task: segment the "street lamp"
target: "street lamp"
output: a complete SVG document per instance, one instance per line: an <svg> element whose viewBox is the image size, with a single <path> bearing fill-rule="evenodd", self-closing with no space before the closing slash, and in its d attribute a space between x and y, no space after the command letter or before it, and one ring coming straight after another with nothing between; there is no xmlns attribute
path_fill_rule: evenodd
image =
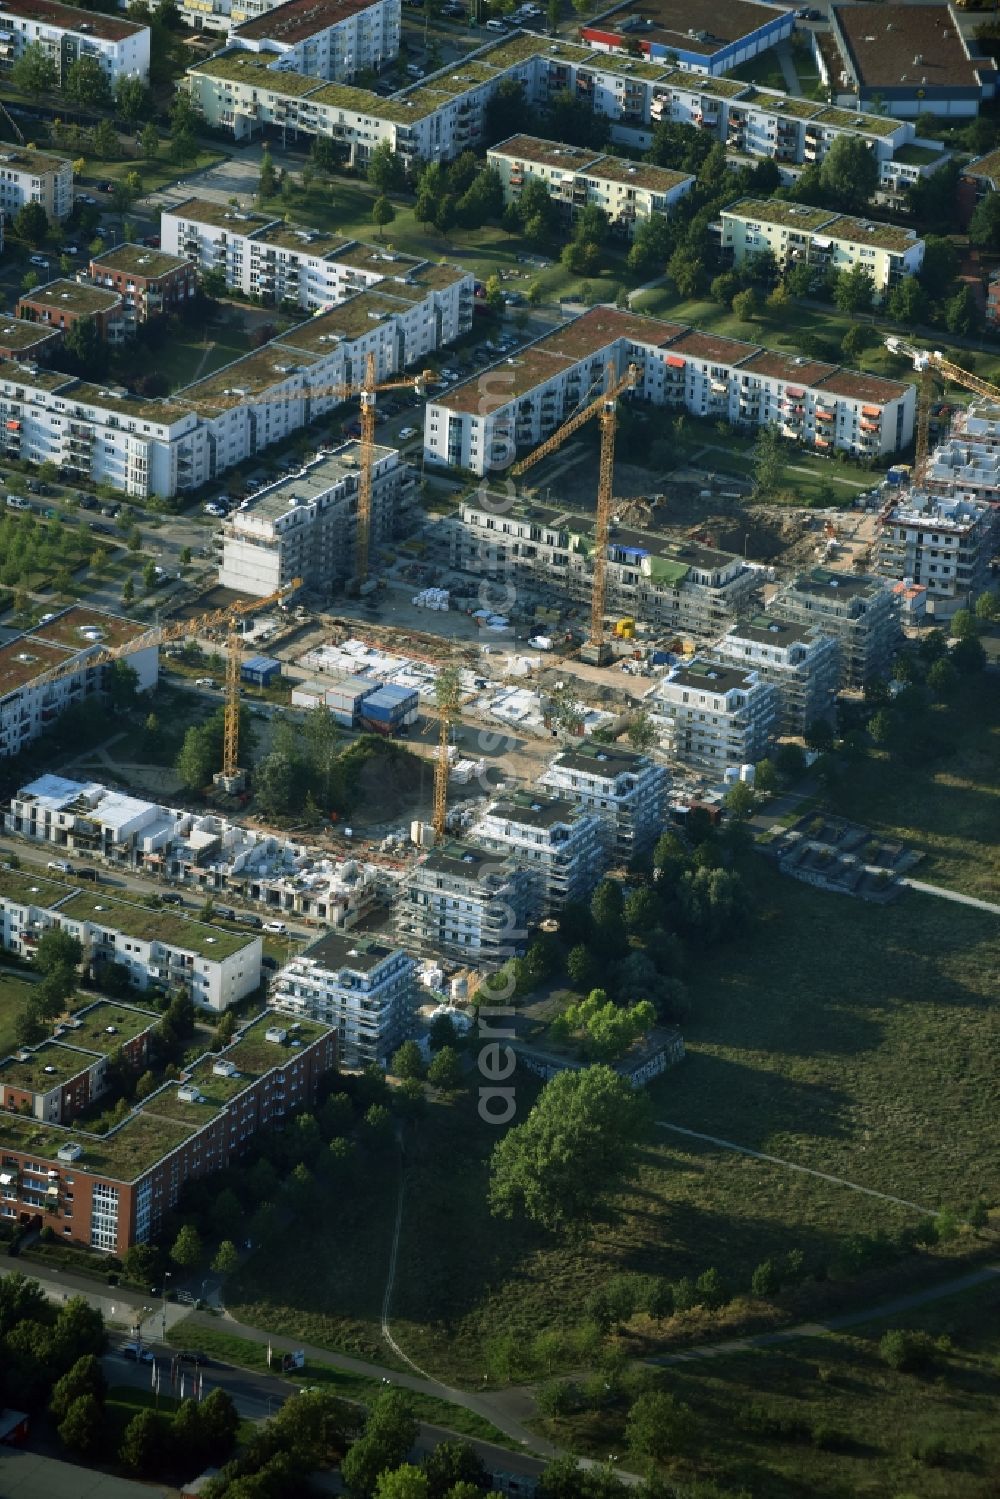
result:
<svg viewBox="0 0 1000 1499"><path fill-rule="evenodd" d="M161 1301L161 1337L165 1342L166 1334L166 1317L165 1312L167 1288L167 1281L171 1278L172 1272L166 1271L164 1274Z"/></svg>

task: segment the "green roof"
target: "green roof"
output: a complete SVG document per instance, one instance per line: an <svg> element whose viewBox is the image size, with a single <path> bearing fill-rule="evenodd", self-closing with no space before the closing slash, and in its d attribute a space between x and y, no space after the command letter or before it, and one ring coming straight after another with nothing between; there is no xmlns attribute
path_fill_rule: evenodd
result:
<svg viewBox="0 0 1000 1499"><path fill-rule="evenodd" d="M276 70L269 66L276 54L269 53L255 54L240 50L220 53L188 69L188 75L196 79L200 76L242 83L265 92L292 97L310 94L322 87L321 79L286 69ZM377 98L372 93L369 98Z"/></svg>
<svg viewBox="0 0 1000 1499"><path fill-rule="evenodd" d="M63 882L53 880L21 870L0 870L0 900L7 900L22 906L33 905L51 910L79 887Z"/></svg>
<svg viewBox="0 0 1000 1499"><path fill-rule="evenodd" d="M851 129L864 133L882 136L892 134L901 127L902 122L894 118L869 115L829 106L816 114L813 123L818 125L842 129Z"/></svg>
<svg viewBox="0 0 1000 1499"><path fill-rule="evenodd" d="M0 1060L0 1084L33 1092L47 1093L94 1065L99 1059L97 1055L76 1048L75 1044L68 1045L60 1041L48 1040L33 1048L30 1055L22 1061L14 1055Z"/></svg>
<svg viewBox="0 0 1000 1499"><path fill-rule="evenodd" d="M651 553L648 558L648 562L651 578L658 583L665 584L678 584L685 579L689 571L688 565L670 560L664 557Z"/></svg>
<svg viewBox="0 0 1000 1499"><path fill-rule="evenodd" d="M744 198L728 205L722 210L723 214L792 228L806 233L814 231L838 216L833 210L794 203L775 198L764 199Z"/></svg>
<svg viewBox="0 0 1000 1499"><path fill-rule="evenodd" d="M283 1062L293 1060L298 1049L291 1044L297 1040L303 1045L310 1044L330 1032L331 1027L309 1020L289 1021L287 1017L276 1014L266 1014L259 1017L244 1032L242 1038L225 1051L225 1057L234 1063L241 1073L258 1076ZM265 1038L266 1029L274 1025L287 1032L285 1043L268 1042Z"/></svg>
<svg viewBox="0 0 1000 1499"><path fill-rule="evenodd" d="M145 942L156 942L165 946L193 952L204 958L219 961L260 939L245 933L241 934L184 917L171 910L154 909L111 898L102 893L77 891L60 909L60 916L76 922L88 922Z"/></svg>
<svg viewBox="0 0 1000 1499"><path fill-rule="evenodd" d="M66 1030L61 1039L69 1044L109 1055L160 1020L158 1014L111 1000L101 999L74 1013L69 1019L80 1023Z"/></svg>
<svg viewBox="0 0 1000 1499"><path fill-rule="evenodd" d="M191 1136L194 1129L171 1120L156 1118L139 1110L109 1136L97 1136L80 1129L46 1126L33 1119L0 1113L0 1152L7 1148L25 1152L44 1160L57 1160L59 1148L74 1142L82 1147L82 1156L66 1170L84 1170L125 1181L133 1181L164 1155Z"/></svg>

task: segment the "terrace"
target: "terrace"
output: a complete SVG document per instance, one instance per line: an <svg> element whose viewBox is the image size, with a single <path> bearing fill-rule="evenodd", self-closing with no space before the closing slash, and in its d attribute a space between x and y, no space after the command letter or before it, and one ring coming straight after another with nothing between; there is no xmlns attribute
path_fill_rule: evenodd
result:
<svg viewBox="0 0 1000 1499"><path fill-rule="evenodd" d="M155 910L95 893L78 891L60 909L60 916L75 922L87 923L120 933L134 940L180 949L214 961L221 961L260 939L253 936L233 932L182 916L171 911Z"/></svg>
<svg viewBox="0 0 1000 1499"><path fill-rule="evenodd" d="M566 372L570 365L568 358L535 346L524 351L515 358L489 368L491 381L490 400L492 410L496 410L521 396L532 392L536 387ZM471 378L440 397L436 403L449 410L468 413L483 414L482 374ZM501 395L501 375L505 389Z"/></svg>
<svg viewBox="0 0 1000 1499"><path fill-rule="evenodd" d="M171 410L164 401L157 399L148 400L127 391L114 392L104 387L81 381L74 383L66 392L67 397L78 403L92 406L102 411L109 411L129 417L154 423L166 430L174 423L182 419L183 413Z"/></svg>
<svg viewBox="0 0 1000 1499"><path fill-rule="evenodd" d="M398 300L390 296L380 285L350 297L338 306L281 335L280 345L297 350L312 350L318 356L335 338L355 339L372 330L373 326L391 315L402 311Z"/></svg>
<svg viewBox="0 0 1000 1499"><path fill-rule="evenodd" d="M747 83L723 77L709 78L683 70L677 69L661 77L660 82L669 88L698 93L706 97L727 100L738 99L745 95L750 87Z"/></svg>
<svg viewBox="0 0 1000 1499"><path fill-rule="evenodd" d="M740 102L758 109L802 120L811 120L821 112L822 107L814 102L750 86Z"/></svg>

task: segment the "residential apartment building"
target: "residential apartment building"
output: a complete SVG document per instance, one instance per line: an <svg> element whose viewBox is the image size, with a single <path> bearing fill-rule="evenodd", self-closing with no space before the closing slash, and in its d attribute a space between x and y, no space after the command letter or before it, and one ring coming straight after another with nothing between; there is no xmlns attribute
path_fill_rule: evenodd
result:
<svg viewBox="0 0 1000 1499"><path fill-rule="evenodd" d="M102 1135L30 1117L0 1113L0 1216L22 1224L51 1227L60 1241L121 1256L132 1244L149 1241L161 1231L185 1184L221 1170L242 1155L257 1132L280 1124L291 1114L314 1103L322 1080L336 1065L335 1033L317 1022L304 1020L277 1026L273 1014L263 1014L244 1027L223 1053L207 1053L184 1071L182 1081L170 1081L136 1105L124 1122Z"/></svg>
<svg viewBox="0 0 1000 1499"><path fill-rule="evenodd" d="M161 214L161 242L165 251L192 258L202 272L222 270L228 287L273 305L291 304L306 312L326 311L362 293L378 289L379 298L355 304L355 322L376 319L391 322L402 344L402 363L408 364L467 333L472 326L474 278L459 267L435 263L293 224L252 210L192 198Z"/></svg>
<svg viewBox="0 0 1000 1499"><path fill-rule="evenodd" d="M770 251L782 272L796 264L807 264L823 272L850 271L860 265L871 274L876 302L883 302L904 277L917 275L923 263L924 243L913 230L771 198L739 200L721 212L721 245L723 256L738 268L753 254Z"/></svg>
<svg viewBox="0 0 1000 1499"><path fill-rule="evenodd" d="M133 332L136 326L160 314L179 311L188 300L197 294L197 276L193 261L141 245L125 243L91 260L88 274L94 286L116 293L121 300L122 318L126 332Z"/></svg>
<svg viewBox="0 0 1000 1499"><path fill-rule="evenodd" d="M53 1038L23 1049L0 1061L0 1107L48 1123L67 1124L107 1092L110 1077L109 1060L113 1055L136 1075L145 1070L150 1054L150 1039L162 1016L129 1004L100 999L65 1017L54 1026Z"/></svg>
<svg viewBox="0 0 1000 1499"><path fill-rule="evenodd" d="M614 525L607 549L605 582L608 613L634 616L687 637L714 638L746 610L760 577L740 556L687 540L679 540L651 531L633 531ZM568 513L488 492L461 503L458 516L446 523L451 566L476 575L497 578L516 589L518 598L547 602L554 592L578 602L588 603L592 592L595 541L593 515Z"/></svg>
<svg viewBox="0 0 1000 1499"><path fill-rule="evenodd" d="M923 485L932 495L950 499L996 503L1000 500L1000 411L979 406L969 408L968 412L958 418L953 436L932 451L923 474Z"/></svg>
<svg viewBox="0 0 1000 1499"><path fill-rule="evenodd" d="M988 585L998 529L996 507L983 501L935 495L909 489L881 518L881 527L876 543L873 568L880 577L926 586L926 612L936 615L947 615L959 608L968 608Z"/></svg>
<svg viewBox="0 0 1000 1499"><path fill-rule="evenodd" d="M645 755L615 745L607 746L585 742L559 753L537 783L594 815L602 822L602 839L608 858L616 863L627 863L635 855L646 851L659 837L665 822L669 775L665 767Z"/></svg>
<svg viewBox="0 0 1000 1499"><path fill-rule="evenodd" d="M339 1060L348 1067L385 1066L408 1033L416 1003L416 965L413 958L402 950L370 936L345 937L328 932L282 968L273 982L269 1004L284 1014L321 1021L336 1033Z"/></svg>
<svg viewBox="0 0 1000 1499"><path fill-rule="evenodd" d="M100 66L112 91L121 77L132 76L148 82L150 55L150 27L105 12L80 9L62 4L55 0L0 0L0 70L12 66L30 45L38 45L48 54L56 68L59 85L63 86L68 71L77 60L90 58Z"/></svg>
<svg viewBox="0 0 1000 1499"><path fill-rule="evenodd" d="M82 890L69 882L26 876L17 871L0 872L0 935L4 949L31 958L43 933L56 926L82 943L85 963L98 984L107 966L113 964L124 970L134 989L165 994L182 987L199 1007L220 1013L258 989L261 977L262 939L257 935L237 933L180 915L174 910L154 910L92 890Z"/></svg>
<svg viewBox="0 0 1000 1499"><path fill-rule="evenodd" d="M69 216L73 209L73 167L72 160L28 147L15 146L4 143L0 148L0 215L9 223L26 204L37 203L42 206L51 221L60 222ZM0 20L0 58L4 49L2 20Z"/></svg>
<svg viewBox="0 0 1000 1499"><path fill-rule="evenodd" d="M38 463L52 461L76 478L103 483L138 498L169 497L198 487L341 406L345 387L357 387L364 376L367 354L373 354L379 381L400 372L408 362L421 364L443 338L454 337L472 323L472 278L451 268L428 266L422 278L394 286L394 296L378 289L358 295L283 333L278 338L164 399L143 398L117 386L101 386L31 365L0 365L0 453ZM117 293L72 283L78 293L116 298Z"/></svg>
<svg viewBox="0 0 1000 1499"><path fill-rule="evenodd" d="M836 640L816 626L803 626L769 612L743 619L712 647L712 655L725 664L752 671L760 682L771 684L777 689L780 700L779 731L786 735L801 735L812 723L833 718L840 669L839 648Z"/></svg>
<svg viewBox="0 0 1000 1499"><path fill-rule="evenodd" d="M45 363L52 353L62 342L61 330L46 328L31 320L0 316L0 361L19 363Z"/></svg>
<svg viewBox="0 0 1000 1499"><path fill-rule="evenodd" d="M92 322L102 342L118 344L126 335L123 298L115 291L69 279L58 279L39 286L21 295L15 309L17 317L64 333L81 321Z"/></svg>
<svg viewBox="0 0 1000 1499"><path fill-rule="evenodd" d="M995 96L996 69L992 57L979 55L963 30L954 8L947 4L883 3L869 0L865 3L833 4L829 9L831 37L840 54L839 76L833 87L857 108L882 107L898 118L913 118L924 114L966 119L978 115L981 103Z"/></svg>
<svg viewBox="0 0 1000 1499"><path fill-rule="evenodd" d="M708 76L725 73L791 37L794 27L794 14L784 7L747 0L656 0L638 5L626 0L581 27L581 37L597 50L627 56L639 48L644 59L677 65Z"/></svg>
<svg viewBox="0 0 1000 1499"><path fill-rule="evenodd" d="M335 585L353 576L361 444L353 441L332 452L321 453L294 474L260 490L229 515L222 528L223 548L219 579L221 587L266 597L298 576L311 591L328 597ZM374 546L410 529L418 498L415 471L400 459L398 450L378 446L373 451L370 538Z"/></svg>
<svg viewBox="0 0 1000 1499"><path fill-rule="evenodd" d="M338 862L321 856L315 848L237 825L212 813L196 813L132 797L95 782L80 782L47 772L15 792L4 822L8 834L46 845L63 857L78 857L120 870L134 870L194 889L210 899L222 896L238 899L239 903L315 919L343 931L353 926L384 897L391 882L380 867L351 859Z"/></svg>
<svg viewBox="0 0 1000 1499"><path fill-rule="evenodd" d="M522 452L538 445L564 422L587 396L598 389L608 363L621 375L634 363L638 373L633 397L748 429L778 423L784 436L820 451L840 450L862 457L892 456L912 440L916 386L854 372L671 323L599 306L536 340L513 356L426 403L424 435L424 460L481 475L506 467Z"/></svg>
<svg viewBox="0 0 1000 1499"><path fill-rule="evenodd" d="M420 958L432 955L485 970L493 970L525 947L529 923L537 916L537 900L533 878L510 854L501 855L468 842L453 841L442 844L404 874L394 909L394 938L402 948Z"/></svg>
<svg viewBox="0 0 1000 1499"><path fill-rule="evenodd" d="M50 726L65 709L104 692L109 668L99 660L102 647L118 646L141 638L149 627L139 622L75 604L61 611L37 627L0 645L0 759L18 754ZM156 644L134 649L127 660L137 674L138 689L143 692L155 686L158 678L158 650Z"/></svg>
<svg viewBox="0 0 1000 1499"><path fill-rule="evenodd" d="M399 54L401 11L401 0L288 0L283 4L269 8L237 25L230 35L230 44L253 53L277 57L277 70L285 69L332 82L350 82L359 71L378 71Z"/></svg>
<svg viewBox="0 0 1000 1499"><path fill-rule="evenodd" d="M728 665L709 656L697 656L689 662L672 670L656 690L656 713L667 725L661 747L671 759L690 767L721 774L730 768L754 763L766 755L779 728L781 705L777 688L761 680L755 671Z"/></svg>
<svg viewBox="0 0 1000 1499"><path fill-rule="evenodd" d="M385 141L408 162L451 159L483 140L486 105L505 81L519 84L530 107L541 108L553 97L569 92L609 120L613 142L646 149L659 121L675 119L707 129L734 154L769 157L792 166L822 159L833 141L846 133L863 139L879 161L881 191L889 197L949 159L938 142L916 147L915 123L830 107L728 78L715 78L633 56L613 55L569 42L517 33L486 46L389 97L290 70L280 57L231 48L189 69L185 86L208 123L246 141L275 126L295 138L323 135L339 143L352 165L363 165L378 143Z"/></svg>
<svg viewBox="0 0 1000 1499"><path fill-rule="evenodd" d="M838 641L840 652L840 687L862 689L871 681L889 678L894 657L901 640L899 601L882 579L833 571L822 567L816 567L785 584L767 602L768 613L773 611L779 618L799 625L814 626Z"/></svg>
<svg viewBox="0 0 1000 1499"><path fill-rule="evenodd" d="M470 836L478 846L512 856L536 879L536 897L544 914L558 912L567 902L585 902L600 879L606 862L603 829L599 817L566 798L537 790L509 792L492 803L473 828Z"/></svg>
<svg viewBox="0 0 1000 1499"><path fill-rule="evenodd" d="M519 133L487 151L487 164L498 172L503 184L505 203L517 202L526 181L540 181L572 221L585 207L596 207L605 213L613 231L631 238L637 224L654 213L666 216L695 183L694 176L551 141Z"/></svg>

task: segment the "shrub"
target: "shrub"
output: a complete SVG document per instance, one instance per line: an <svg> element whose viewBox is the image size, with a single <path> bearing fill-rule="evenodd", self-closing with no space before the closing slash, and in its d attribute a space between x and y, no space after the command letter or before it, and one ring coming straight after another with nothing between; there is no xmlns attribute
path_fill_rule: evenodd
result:
<svg viewBox="0 0 1000 1499"><path fill-rule="evenodd" d="M891 1329L885 1333L880 1341L879 1350L882 1359L891 1369L901 1372L917 1372L932 1365L936 1350L933 1339L924 1332Z"/></svg>

